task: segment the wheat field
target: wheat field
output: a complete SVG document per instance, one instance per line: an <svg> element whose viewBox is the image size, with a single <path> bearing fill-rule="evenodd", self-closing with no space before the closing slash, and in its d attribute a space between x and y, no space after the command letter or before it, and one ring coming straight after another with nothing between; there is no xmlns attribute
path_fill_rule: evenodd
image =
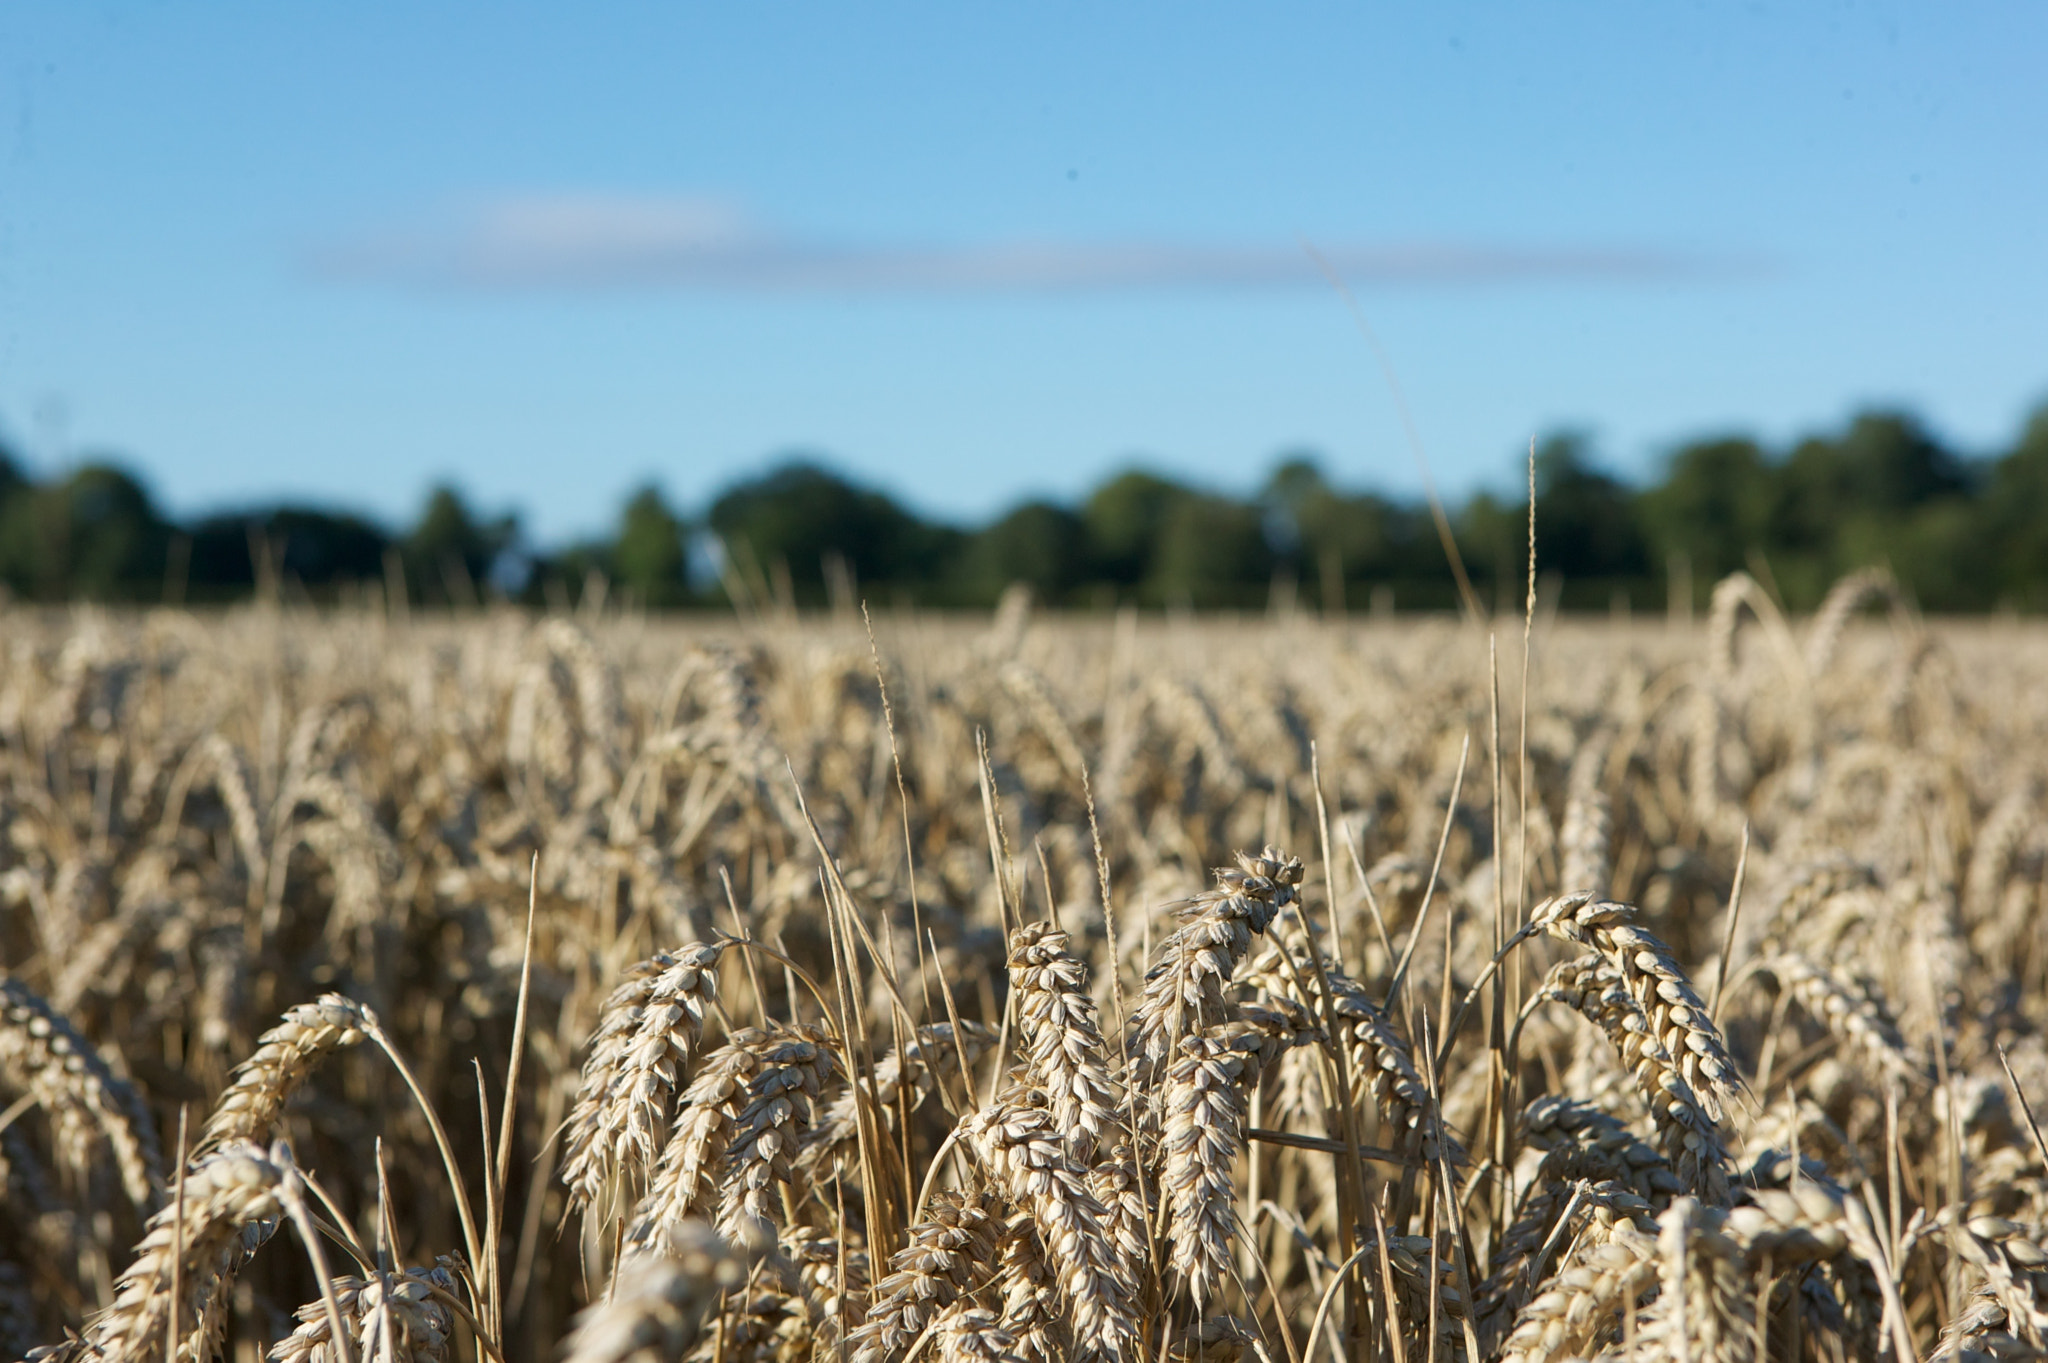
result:
<svg viewBox="0 0 2048 1363"><path fill-rule="evenodd" d="M1879 574L1858 575L1811 620L1787 621L1746 576L1722 582L1701 621L1043 617L1014 597L991 620L885 615L677 622L623 615L414 617L259 606L223 615L10 612L0 699L0 1344L7 1358L155 1363L999 1361L1654 1360L2041 1358L2048 1349L2047 934L2048 630L2016 622L1926 623Z"/></svg>

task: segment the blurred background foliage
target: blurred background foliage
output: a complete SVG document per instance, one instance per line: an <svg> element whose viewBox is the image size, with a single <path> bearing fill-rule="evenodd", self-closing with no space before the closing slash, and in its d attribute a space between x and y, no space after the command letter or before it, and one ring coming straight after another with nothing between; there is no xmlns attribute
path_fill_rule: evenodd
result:
<svg viewBox="0 0 2048 1363"><path fill-rule="evenodd" d="M1450 561L1428 505L1334 484L1312 451L1285 452L1255 494L1237 497L1138 466L1116 473L1075 505L1029 500L975 528L940 523L809 456L789 456L695 510L672 505L654 483L630 494L610 535L551 549L529 544L515 515L481 513L450 485L432 489L411 527L395 528L337 510L280 504L177 521L159 509L144 481L111 458L86 459L42 482L0 447L0 586L13 600L220 604L264 593L329 602L368 592L426 607L471 607L499 598L559 606L602 596L649 609L879 604L982 609L1019 581L1053 607L1451 609L1459 600ZM1793 610L1812 608L1835 579L1860 566L1883 564L1931 611L2048 610L2048 407L2041 408L2006 451L1984 459L1958 455L1904 411L1866 411L1841 430L1775 450L1744 437L1707 438L1672 450L1650 482L1636 486L1605 469L1589 435L1567 429L1539 441L1534 457L1538 579L1565 610L1607 610L1699 605L1719 577L1745 568ZM1482 490L1448 511L1457 549L1483 607L1519 611L1527 575L1527 498Z"/></svg>

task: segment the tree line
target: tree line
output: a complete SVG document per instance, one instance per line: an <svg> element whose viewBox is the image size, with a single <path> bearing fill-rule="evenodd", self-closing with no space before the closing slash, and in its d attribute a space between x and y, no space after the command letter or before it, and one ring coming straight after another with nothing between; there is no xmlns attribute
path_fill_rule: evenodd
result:
<svg viewBox="0 0 2048 1363"><path fill-rule="evenodd" d="M1230 496L1136 466L1113 475L1076 503L1032 499L977 527L935 521L813 459L793 458L730 486L695 513L673 506L654 485L630 495L611 534L547 551L528 543L515 515L482 515L451 485L433 488L412 525L398 529L334 509L284 504L176 520L159 509L142 479L113 459L90 460L40 483L0 448L0 588L17 601L224 603L268 592L327 602L373 592L420 606L466 607L498 598L559 607L600 591L649 609L848 605L858 599L939 608L985 608L1018 581L1051 606L1260 609L1279 599L1316 609L1452 609L1468 592L1481 609L1518 610L1527 573L1528 500L1480 492L1439 516L1426 503L1336 485L1311 453L1281 457L1254 496ZM1946 447L1910 413L1879 409L1779 450L1742 436L1693 441L1671 452L1654 480L1636 486L1603 468L1586 436L1564 430L1538 443L1534 463L1537 572L1567 609L1656 609L1704 595L1726 573L1746 568L1794 610L1812 608L1838 576L1859 566L1886 565L1927 610L2048 609L2048 406L2042 407L2001 455L1972 459Z"/></svg>

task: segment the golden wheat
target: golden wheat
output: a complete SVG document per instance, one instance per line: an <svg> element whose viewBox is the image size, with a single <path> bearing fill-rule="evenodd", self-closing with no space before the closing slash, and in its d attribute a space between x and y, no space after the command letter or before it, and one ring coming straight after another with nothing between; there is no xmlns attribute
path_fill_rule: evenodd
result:
<svg viewBox="0 0 2048 1363"><path fill-rule="evenodd" d="M1704 628L1539 622L1526 676L1469 623L1047 619L1013 596L997 620L660 622L624 616L432 618L286 610L41 619L16 611L0 716L0 1347L54 1362L671 1363L1455 1360L2024 1358L2048 1354L2048 946L2048 843L2036 825L2048 774L2048 636L2028 625L1923 624L1881 573L1846 578L1812 622L1789 621L1747 575L1721 585Z"/></svg>

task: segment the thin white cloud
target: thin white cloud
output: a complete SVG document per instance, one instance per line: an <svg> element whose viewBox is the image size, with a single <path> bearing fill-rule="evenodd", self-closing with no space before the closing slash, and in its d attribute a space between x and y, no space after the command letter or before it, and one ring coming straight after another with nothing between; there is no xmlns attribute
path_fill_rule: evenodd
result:
<svg viewBox="0 0 2048 1363"><path fill-rule="evenodd" d="M495 292L560 289L692 290L764 294L937 294L1091 292L1131 289L1270 288L1318 284L1320 271L1300 244L1204 245L1163 241L1020 241L954 246L851 244L777 234L752 222L727 201L687 196L537 195L486 201L410 228L373 233L317 248L306 263L320 277L342 281ZM1364 283L1470 284L1551 281L1655 281L1726 272L1731 263L1666 251L1615 246L1515 247L1416 242L1378 245L1324 245L1319 252L1342 276Z"/></svg>

